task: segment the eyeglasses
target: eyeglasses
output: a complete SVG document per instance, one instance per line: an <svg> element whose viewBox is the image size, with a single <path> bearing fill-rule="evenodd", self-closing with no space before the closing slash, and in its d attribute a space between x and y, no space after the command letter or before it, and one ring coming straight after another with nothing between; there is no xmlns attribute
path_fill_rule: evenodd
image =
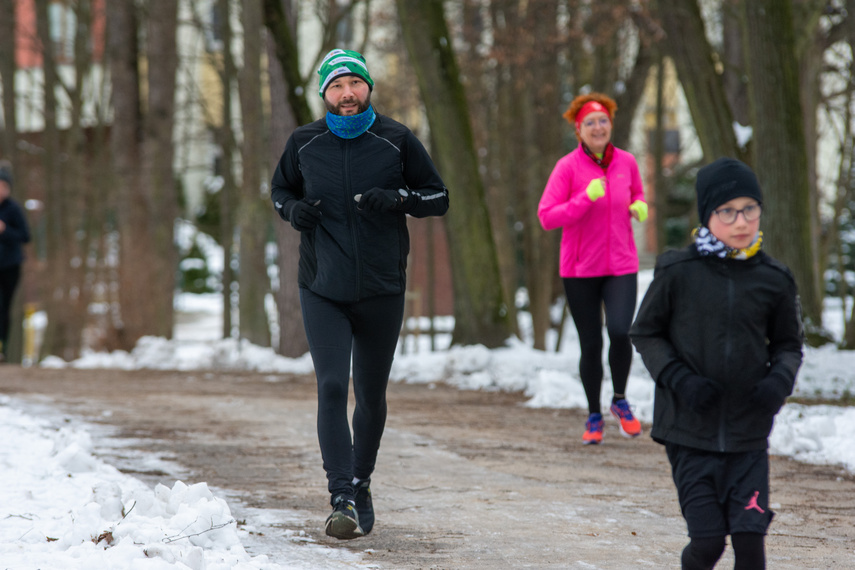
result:
<svg viewBox="0 0 855 570"><path fill-rule="evenodd" d="M595 126L599 126L603 127L608 126L611 122L609 118L605 117L601 117L599 118L595 118L587 119L582 122L582 125L587 128L591 128Z"/></svg>
<svg viewBox="0 0 855 570"><path fill-rule="evenodd" d="M760 218L762 211L761 204L753 204L742 209L728 208L713 210L713 213L717 215L722 223L729 225L735 223L739 214L742 213L743 216L746 222L751 222Z"/></svg>

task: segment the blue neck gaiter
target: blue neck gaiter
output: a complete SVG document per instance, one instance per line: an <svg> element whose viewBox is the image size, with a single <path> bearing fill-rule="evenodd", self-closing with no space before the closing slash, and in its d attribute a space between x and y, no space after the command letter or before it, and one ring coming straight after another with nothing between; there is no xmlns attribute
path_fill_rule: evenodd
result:
<svg viewBox="0 0 855 570"><path fill-rule="evenodd" d="M355 138L364 133L373 123L376 117L373 106L369 106L367 110L359 114L347 116L338 115L328 112L326 115L326 122L332 133L341 138L348 139Z"/></svg>

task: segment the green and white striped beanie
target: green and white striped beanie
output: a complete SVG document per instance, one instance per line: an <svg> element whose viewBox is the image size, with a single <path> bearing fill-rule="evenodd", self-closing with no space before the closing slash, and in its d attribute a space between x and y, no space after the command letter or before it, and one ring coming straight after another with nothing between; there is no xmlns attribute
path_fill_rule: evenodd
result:
<svg viewBox="0 0 855 570"><path fill-rule="evenodd" d="M370 76L363 56L359 53L352 50L334 49L325 56L318 70L320 76L319 85L319 94L323 99L325 90L330 83L337 78L344 75L355 75L360 77L366 81L370 89L373 89L374 83Z"/></svg>

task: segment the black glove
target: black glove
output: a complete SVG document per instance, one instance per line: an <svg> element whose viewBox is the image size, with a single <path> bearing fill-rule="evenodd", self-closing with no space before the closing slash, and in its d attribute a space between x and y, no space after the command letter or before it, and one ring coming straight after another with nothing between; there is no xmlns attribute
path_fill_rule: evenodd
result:
<svg viewBox="0 0 855 570"><path fill-rule="evenodd" d="M311 203L306 198L294 202L290 209L289 218L291 224L294 229L303 232L312 230L320 223L322 216L322 212L316 207L320 204L320 200Z"/></svg>
<svg viewBox="0 0 855 570"><path fill-rule="evenodd" d="M759 381L752 389L750 396L752 403L759 408L770 415L775 415L781 408L785 402L790 392L786 381L782 378L773 375L769 375Z"/></svg>
<svg viewBox="0 0 855 570"><path fill-rule="evenodd" d="M707 378L698 375L688 374L677 383L676 390L679 398L690 408L698 413L704 413L710 411L716 404L721 394L721 387L713 381Z"/></svg>
<svg viewBox="0 0 855 570"><path fill-rule="evenodd" d="M399 190L385 189L374 187L363 193L357 205L357 209L370 211L407 212L411 208L415 201L415 197L406 190Z"/></svg>

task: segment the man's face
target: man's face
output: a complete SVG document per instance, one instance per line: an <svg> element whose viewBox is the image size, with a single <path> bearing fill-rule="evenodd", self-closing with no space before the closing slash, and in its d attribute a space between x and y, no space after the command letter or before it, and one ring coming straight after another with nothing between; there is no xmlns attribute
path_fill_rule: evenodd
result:
<svg viewBox="0 0 855 570"><path fill-rule="evenodd" d="M370 104L371 91L369 85L360 76L348 75L336 79L329 84L324 94L324 101L328 111L334 114L346 116L359 114L367 110Z"/></svg>
<svg viewBox="0 0 855 570"><path fill-rule="evenodd" d="M8 183L4 180L0 180L0 202L2 202L8 198L11 192L11 188Z"/></svg>

